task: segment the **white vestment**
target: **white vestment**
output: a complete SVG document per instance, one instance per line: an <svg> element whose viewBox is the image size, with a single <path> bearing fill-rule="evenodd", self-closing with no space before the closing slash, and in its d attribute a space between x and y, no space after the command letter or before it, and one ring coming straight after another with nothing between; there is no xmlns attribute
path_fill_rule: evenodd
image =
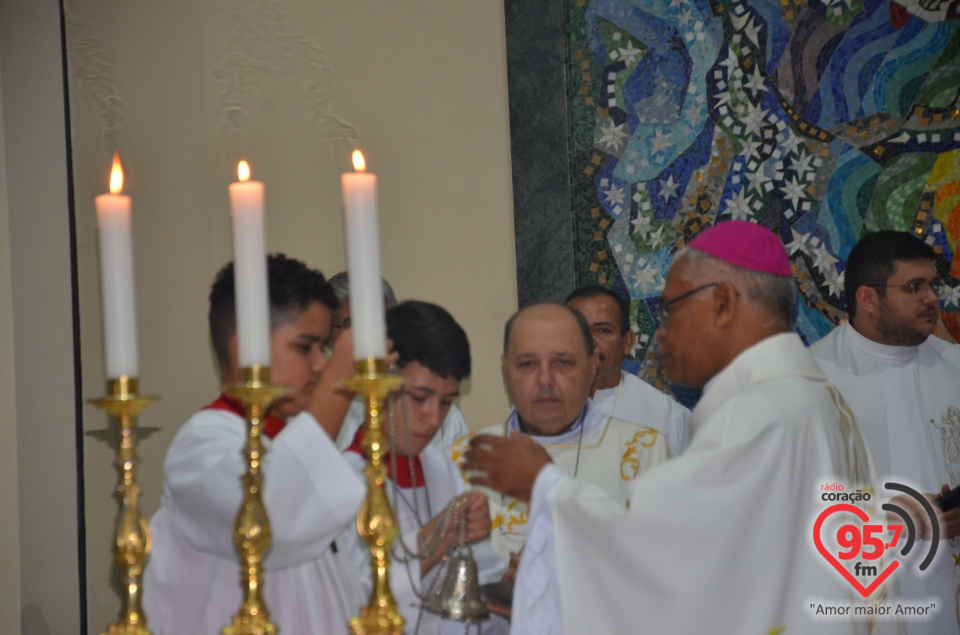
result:
<svg viewBox="0 0 960 635"><path fill-rule="evenodd" d="M869 456L852 420L841 413L842 401L817 368L796 334L771 337L746 350L710 381L692 415L693 440L685 455L655 468L630 484L628 509L597 488L571 478L551 466L538 475L533 494L531 530L520 566L514 597L512 632L525 635L603 633L687 634L708 633L764 635L868 633L866 618L817 619L812 603L850 604L859 596L815 550L811 531L819 511L821 485L830 479L869 484Z"/></svg>
<svg viewBox="0 0 960 635"><path fill-rule="evenodd" d="M853 413L876 462L880 485L892 481L926 492L939 493L941 485L960 486L960 347L932 336L916 348L885 346L864 338L848 323L840 326L810 347L810 351L827 377L840 391ZM941 609L930 619L904 621L909 635L960 633L960 600L957 593L956 559L960 559L960 539L940 542L936 561L924 573L919 572L918 562L911 561L892 577L899 585L901 599L915 602L934 598ZM914 555L925 556L929 548L928 543L918 543Z"/></svg>
<svg viewBox="0 0 960 635"><path fill-rule="evenodd" d="M452 404L438 431L431 440L429 446L441 450L446 450L454 444L455 440L470 432L456 404ZM337 438L337 447L345 451L352 443L357 431L361 428L367 418L367 406L364 400L356 398L351 403ZM403 417L402 407L397 403L395 415L398 421ZM387 428L383 427L384 433L387 434ZM384 412L389 412L386 406ZM383 422L385 427L386 418Z"/></svg>
<svg viewBox="0 0 960 635"><path fill-rule="evenodd" d="M606 414L614 418L653 428L661 432L675 455L683 454L689 444L690 438L689 420L690 411L674 399L653 387L633 374L621 371L621 379L617 387L605 390L598 390L593 399L598 408Z"/></svg>
<svg viewBox="0 0 960 635"><path fill-rule="evenodd" d="M630 483L642 473L669 458L671 454L667 444L657 430L643 427L605 415L588 400L580 422L562 435L554 437L530 436L546 450L555 464L576 478L599 487L623 506L626 502ZM489 498L492 523L491 537L494 550L504 558L509 558L510 552L519 553L524 546L528 530L528 504L490 490L486 490ZM476 433L503 436L520 432L516 409L513 409L506 423L493 426ZM452 449L453 461L458 461L467 448L473 434L456 441Z"/></svg>
<svg viewBox="0 0 960 635"><path fill-rule="evenodd" d="M421 526L445 509L451 500L468 489L459 470L446 455L436 448L426 447L420 455L425 487L398 488L392 479L387 480L388 498L398 524L399 532L394 544L390 575L390 586L400 611L405 620L404 633L426 635L463 635L465 626L464 622L440 618L438 614L420 610L421 598L437 587L439 575L444 566L438 564L421 580L419 559L404 564L398 556L403 553L400 544L401 539L410 550L418 549L417 534ZM472 553L477 564L479 585L498 582L505 571L507 562L493 552L488 539L470 545ZM372 590L372 573L369 548L357 533L353 531L350 551L354 566L360 573L364 594L367 598ZM349 452L345 455L360 475L367 462L358 454ZM491 622L487 620L481 623L482 633L495 632L490 630ZM471 632L476 632L476 626L471 626ZM415 630L419 618L419 629Z"/></svg>
<svg viewBox="0 0 960 635"><path fill-rule="evenodd" d="M230 411L209 409L194 414L176 435L164 463L164 489L160 509L150 522L153 545L144 576L144 608L153 635L214 635L230 623L242 604L240 565L233 541L233 525L242 501L241 477L246 471L246 460L242 453L247 436L245 419ZM272 545L264 561L263 596L273 622L286 635L339 635L347 632L347 623L364 602L357 576L345 547L333 548L334 540L354 524L365 486L311 414L302 413L288 420L286 427L272 440L264 438L265 447L263 499L271 523Z"/></svg>

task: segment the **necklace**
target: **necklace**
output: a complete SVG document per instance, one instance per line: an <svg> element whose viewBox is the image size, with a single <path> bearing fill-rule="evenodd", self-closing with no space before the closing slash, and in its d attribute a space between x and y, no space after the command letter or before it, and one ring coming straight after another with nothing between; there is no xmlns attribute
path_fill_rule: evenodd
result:
<svg viewBox="0 0 960 635"><path fill-rule="evenodd" d="M436 556L444 538L450 530L456 531L459 537L458 548L462 548L465 543L465 522L463 504L461 500L456 500L439 515L440 520L428 535L421 537L418 530L418 548L413 549L404 542L402 529L398 533L397 540L400 552L396 557L397 561L405 564L412 587L422 602L434 591L433 586L440 576L435 576L434 581L426 595L422 596L418 592L410 570L411 563ZM433 518L427 481L425 477L423 487L427 510L427 518L423 519L420 512L419 497L412 491L412 504L400 492L396 484L392 482L393 508L398 509L398 498L413 512L419 530ZM395 447L396 430L394 400L390 398L388 406L388 432L391 448ZM406 447L411 447L408 411L405 392L400 395L404 423ZM396 453L391 450L390 457L394 474L397 473ZM411 482L415 482L414 473L414 462L410 461ZM449 559L449 553L444 553L441 557L440 567Z"/></svg>
<svg viewBox="0 0 960 635"><path fill-rule="evenodd" d="M413 634L418 634L427 602L439 593L438 584L447 577L451 555L463 553L472 560L473 556L466 539L466 522L464 504L459 496L438 515L439 520L428 535L422 536L420 530L433 519L427 479L424 471L423 478L423 490L427 515L425 520L421 517L418 488L411 488L412 504L392 479L393 509L398 510L398 499L402 500L407 509L412 512L418 527L417 551L411 549L404 541L399 517L397 518L399 551L395 559L404 565L412 590L420 602ZM447 532L456 532L456 547L439 555L440 559L423 595L414 579L411 566L418 566L420 560L434 558L442 547ZM391 447L390 457L394 475L398 474L395 447L396 433L394 399L388 399L388 434ZM404 390L400 393L406 448L412 448L410 431L407 396ZM411 483L416 484L414 460L409 460ZM469 619L464 626L465 635L469 632L470 623ZM477 633L482 628L477 621Z"/></svg>
<svg viewBox="0 0 960 635"><path fill-rule="evenodd" d="M390 479L391 490L394 494L394 500L399 499L413 514L416 519L418 526L422 528L426 521L421 520L419 516L419 501L420 497L417 492L422 489L426 507L427 519L432 518L431 503L425 479L423 488L406 488L410 491L412 502L407 497L404 493L402 488L399 487Z"/></svg>
<svg viewBox="0 0 960 635"><path fill-rule="evenodd" d="M577 452L575 462L575 466L573 475L575 479L578 473L580 454L581 454L582 442L584 431L585 425L585 421L582 417L581 421L580 432L578 437Z"/></svg>
<svg viewBox="0 0 960 635"><path fill-rule="evenodd" d="M612 407L609 411L612 417L617 411L617 402L619 398L619 392L620 384L618 383L614 390L614 394L612 400Z"/></svg>
<svg viewBox="0 0 960 635"><path fill-rule="evenodd" d="M578 436L577 448L573 473L574 478L577 477L584 433L586 425L585 414L581 414L580 423L580 430ZM511 522L501 522L498 528L499 534L505 538L509 536L515 536L512 542L517 542L519 546L523 547L519 543L525 541L525 535L509 530L513 523ZM505 505L506 495L500 494L500 509L507 512L509 506ZM512 432L509 421L505 425L506 436L511 436ZM519 428L519 414L518 416L518 430Z"/></svg>
<svg viewBox="0 0 960 635"><path fill-rule="evenodd" d="M582 412L579 418L580 428L578 436L577 447L573 477L577 476L582 445L586 421L586 413ZM536 435L532 435L523 431L523 424L519 417L519 413L517 413L517 431L531 437ZM510 426L509 418L505 425L505 436L509 437L513 432ZM560 434L576 426L576 421L566 428Z"/></svg>

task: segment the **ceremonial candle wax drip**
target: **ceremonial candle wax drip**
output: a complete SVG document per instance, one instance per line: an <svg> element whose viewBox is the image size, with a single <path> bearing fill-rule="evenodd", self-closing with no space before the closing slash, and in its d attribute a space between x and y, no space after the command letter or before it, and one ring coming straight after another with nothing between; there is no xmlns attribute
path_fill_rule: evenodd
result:
<svg viewBox="0 0 960 635"><path fill-rule="evenodd" d="M233 235L235 299L239 367L244 368L257 365L267 368L270 364L269 302L264 232L264 183L250 180L250 168L245 160L238 164L238 181L229 186Z"/></svg>
<svg viewBox="0 0 960 635"><path fill-rule="evenodd" d="M123 176L119 155L114 154L110 180L110 193L97 196L95 200L98 227L106 377L111 380L123 376L138 377L138 357L131 229L131 198L122 194Z"/></svg>
<svg viewBox="0 0 960 635"><path fill-rule="evenodd" d="M358 149L352 154L355 172L342 174L342 183L347 243L350 300L354 355L356 360L375 359L386 359L386 348L383 294L381 284L380 247L376 195L377 176L367 172L363 155Z"/></svg>

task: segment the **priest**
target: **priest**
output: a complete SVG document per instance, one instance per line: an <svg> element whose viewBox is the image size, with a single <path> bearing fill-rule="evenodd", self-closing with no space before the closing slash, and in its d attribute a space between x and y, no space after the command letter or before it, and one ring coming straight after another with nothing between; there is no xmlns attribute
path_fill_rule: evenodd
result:
<svg viewBox="0 0 960 635"><path fill-rule="evenodd" d="M513 605L512 633L732 633L868 633L865 618L822 619L816 615L815 605L849 606L859 595L814 549L811 529L820 510L820 489L826 478L841 479L852 487L869 483L869 457L854 422L845 414L838 397L791 328L796 296L788 258L777 236L762 227L731 220L707 230L676 255L659 306L658 337L662 364L675 383L704 390L691 418L693 440L685 455L656 467L630 485L628 509L599 489L570 477L524 436L475 438L465 459L476 483L531 502L531 530L521 559Z"/></svg>
<svg viewBox="0 0 960 635"><path fill-rule="evenodd" d="M875 459L881 482L895 481L927 493L932 500L960 484L960 455L957 441L960 437L960 347L933 336L940 312L938 292L941 285L934 249L908 232L880 231L865 235L850 252L845 271L844 288L849 320L809 348L823 371L838 388L854 414ZM902 600L935 602L939 609L931 615L905 622L908 635L960 635L960 603L954 562L960 558L960 508L943 515L938 557L930 568L921 573L917 564L929 549L916 549L915 560L896 577ZM917 522L925 522L927 514L918 514Z"/></svg>
<svg viewBox="0 0 960 635"><path fill-rule="evenodd" d="M633 349L637 337L630 327L628 302L612 290L598 285L590 285L575 289L565 300L566 305L581 312L589 323L598 359L598 369L591 388L591 400L602 411L612 417L657 429L663 435L674 454L681 454L689 443L690 432L688 422L690 411L671 397L658 390L635 375L622 369L624 359Z"/></svg>
<svg viewBox="0 0 960 635"><path fill-rule="evenodd" d="M669 448L657 430L608 416L593 405L588 398L599 363L589 328L582 314L561 304L538 304L518 312L506 323L503 354L501 360L504 383L513 408L504 422L484 429L478 438L522 436L529 439L570 476L598 486L614 501L624 506L630 482L670 456ZM523 549L528 529L528 501L499 491L490 493L491 539L494 550L505 559ZM453 449L455 456L465 450L473 438L469 436L459 440Z"/></svg>

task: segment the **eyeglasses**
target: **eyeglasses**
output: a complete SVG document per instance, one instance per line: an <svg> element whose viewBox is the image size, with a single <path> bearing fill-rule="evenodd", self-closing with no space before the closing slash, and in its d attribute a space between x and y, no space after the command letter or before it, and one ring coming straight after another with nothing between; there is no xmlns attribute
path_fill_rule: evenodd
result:
<svg viewBox="0 0 960 635"><path fill-rule="evenodd" d="M656 316L661 327L665 326L669 317L671 307L701 291L718 286L723 283L709 283L695 288L676 297L666 301L661 300L661 302L656 309Z"/></svg>
<svg viewBox="0 0 960 635"><path fill-rule="evenodd" d="M904 284L871 284L863 285L875 288L890 288L892 287L905 289L914 297L926 295L927 291L931 292L939 298L944 286L942 280L935 279L931 281L921 280L917 280Z"/></svg>
<svg viewBox="0 0 960 635"><path fill-rule="evenodd" d="M350 328L352 324L351 316L347 316L339 323L332 323L331 326L332 329L336 329L341 331Z"/></svg>

